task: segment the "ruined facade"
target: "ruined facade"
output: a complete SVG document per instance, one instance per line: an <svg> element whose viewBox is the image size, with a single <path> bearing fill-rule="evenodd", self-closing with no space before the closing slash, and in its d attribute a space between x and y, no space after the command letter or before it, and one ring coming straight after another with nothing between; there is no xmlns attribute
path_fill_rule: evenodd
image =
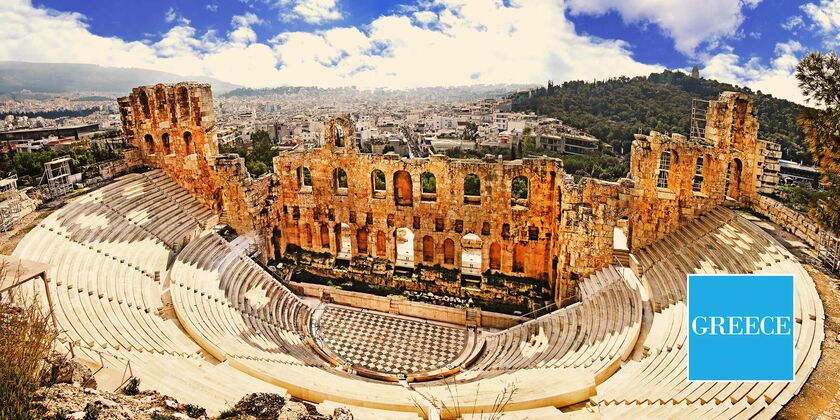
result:
<svg viewBox="0 0 840 420"><path fill-rule="evenodd" d="M778 161L781 156L778 144L758 140L758 120L750 98L744 93L724 92L719 99L709 103L704 138L687 138L678 134L667 136L654 131L647 135L636 135L632 146L630 177L634 182L633 198L630 202L628 242L631 249L641 248L663 237L678 227L681 223L729 200L745 207L753 205L760 191L769 192L778 180Z"/></svg>
<svg viewBox="0 0 840 420"><path fill-rule="evenodd" d="M442 156L414 159L367 154L357 151L353 120L340 116L325 123L324 148L287 150L274 158L274 173L252 180L238 155L218 155L210 86L185 83L136 88L129 97L119 99L125 136L137 148L145 165L162 169L240 232L255 231L262 239L263 260L291 260L320 275L355 276L363 281L412 290L440 292L489 300L520 301L539 297L542 288L560 305L575 301L578 280L613 262L613 237L616 226L626 226L631 250L651 243L690 219L726 201L750 206L761 189L774 182L774 171L778 169L778 146L757 140L758 123L748 96L728 92L709 105L705 139L690 139L677 135L637 135L632 148L630 178L614 183L585 178L577 182L564 172L561 159L541 158L506 161L490 156L483 159L452 159Z"/></svg>

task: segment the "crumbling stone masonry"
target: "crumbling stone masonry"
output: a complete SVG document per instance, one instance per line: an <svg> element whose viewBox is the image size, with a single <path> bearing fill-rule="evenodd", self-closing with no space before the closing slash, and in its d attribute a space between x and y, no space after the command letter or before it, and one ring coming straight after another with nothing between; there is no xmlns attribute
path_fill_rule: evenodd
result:
<svg viewBox="0 0 840 420"><path fill-rule="evenodd" d="M462 296L517 301L532 295L536 284L551 292L560 306L576 301L577 281L613 262L613 234L617 226L626 226L631 251L650 244L690 219L724 202L750 206L777 181L779 145L757 140L758 125L750 99L744 94L726 92L709 106L705 139L688 139L679 135L637 135L632 146L630 178L614 183L585 178L578 182L564 172L561 160L546 157L506 161L489 155L483 159L452 159L437 155L419 160L362 153L356 149L354 121L344 116L326 121L323 148L289 150L275 157L273 173L252 180L239 155L218 155L212 97L209 85L183 83L137 88L119 102L125 136L135 147L145 165L162 169L206 205L220 213L221 219L242 233L257 231L264 260L291 259L318 273L351 275L363 282L395 284L410 290L433 290Z"/></svg>
<svg viewBox="0 0 840 420"><path fill-rule="evenodd" d="M631 150L631 178L635 184L630 203L628 240L631 251L648 245L674 230L683 222L727 201L746 207L752 206L761 191L769 193L778 181L778 160L781 154L778 144L758 140L758 120L749 97L744 93L724 92L717 101L710 102L707 114L707 122L704 139L690 139L678 134L667 136L654 131L647 135L636 135Z"/></svg>

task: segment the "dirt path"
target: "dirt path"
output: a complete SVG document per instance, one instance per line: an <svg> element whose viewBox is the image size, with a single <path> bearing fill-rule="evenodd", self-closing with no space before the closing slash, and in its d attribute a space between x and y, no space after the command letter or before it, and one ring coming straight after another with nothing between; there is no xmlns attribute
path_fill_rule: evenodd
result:
<svg viewBox="0 0 840 420"><path fill-rule="evenodd" d="M5 232L0 232L0 254L4 255L8 255L12 253L20 240L42 220L58 208L45 208L33 212L25 216L15 224L12 228Z"/></svg>

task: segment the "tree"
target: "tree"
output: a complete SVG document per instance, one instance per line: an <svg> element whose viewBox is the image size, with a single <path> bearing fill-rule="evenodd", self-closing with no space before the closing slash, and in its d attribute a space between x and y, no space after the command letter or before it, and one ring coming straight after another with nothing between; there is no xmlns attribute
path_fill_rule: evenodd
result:
<svg viewBox="0 0 840 420"><path fill-rule="evenodd" d="M464 128L462 135L462 140L470 140L475 141L478 135L477 133L478 127L476 123L472 122L468 122Z"/></svg>
<svg viewBox="0 0 840 420"><path fill-rule="evenodd" d="M822 171L822 182L828 190L828 195L812 208L810 213L824 229L840 234L840 59L835 52L824 54L817 52L811 52L804 57L796 67L796 76L799 85L809 102L814 102L819 108L807 108L800 114L799 122L803 129L815 162L819 165Z"/></svg>

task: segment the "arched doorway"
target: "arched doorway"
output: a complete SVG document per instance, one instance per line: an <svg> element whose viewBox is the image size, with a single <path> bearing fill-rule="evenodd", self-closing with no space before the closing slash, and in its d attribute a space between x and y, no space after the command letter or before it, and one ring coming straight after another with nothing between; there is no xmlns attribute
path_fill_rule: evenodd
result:
<svg viewBox="0 0 840 420"><path fill-rule="evenodd" d="M377 256L386 256L386 239L384 231L378 231L376 237L376 250Z"/></svg>
<svg viewBox="0 0 840 420"><path fill-rule="evenodd" d="M454 264L454 252L455 254L454 241L451 239L447 238L444 242L444 264Z"/></svg>
<svg viewBox="0 0 840 420"><path fill-rule="evenodd" d="M513 272L524 273L525 271L525 256L526 250L524 244L519 242L514 245L513 254L513 263L512 270Z"/></svg>
<svg viewBox="0 0 840 420"><path fill-rule="evenodd" d="M327 225L323 224L320 229L320 237L321 245L322 249L329 250L330 248L330 244L329 229Z"/></svg>
<svg viewBox="0 0 840 420"><path fill-rule="evenodd" d="M271 243L272 243L274 258L276 261L282 258L281 232L279 228L275 227L272 231Z"/></svg>
<svg viewBox="0 0 840 420"><path fill-rule="evenodd" d="M337 253L336 258L339 259L350 260L352 257L352 250L349 225L342 223L335 225L335 236Z"/></svg>
<svg viewBox="0 0 840 420"><path fill-rule="evenodd" d="M396 229L395 235L396 249L396 257L395 266L414 269L414 233L409 229L404 227Z"/></svg>
<svg viewBox="0 0 840 420"><path fill-rule="evenodd" d="M461 268L462 275L474 276L481 277L482 262L482 241L479 236L473 233L468 233L462 237L461 242L462 249Z"/></svg>
<svg viewBox="0 0 840 420"><path fill-rule="evenodd" d="M363 229L359 229L356 234L357 240L357 253L361 255L368 255L368 234L367 230Z"/></svg>
<svg viewBox="0 0 840 420"><path fill-rule="evenodd" d="M408 172L402 170L394 172L394 193L396 205L409 206L413 205L413 186L411 176Z"/></svg>
<svg viewBox="0 0 840 420"><path fill-rule="evenodd" d="M489 258L489 268L492 270L501 270L501 247L497 242L493 242L490 247Z"/></svg>

